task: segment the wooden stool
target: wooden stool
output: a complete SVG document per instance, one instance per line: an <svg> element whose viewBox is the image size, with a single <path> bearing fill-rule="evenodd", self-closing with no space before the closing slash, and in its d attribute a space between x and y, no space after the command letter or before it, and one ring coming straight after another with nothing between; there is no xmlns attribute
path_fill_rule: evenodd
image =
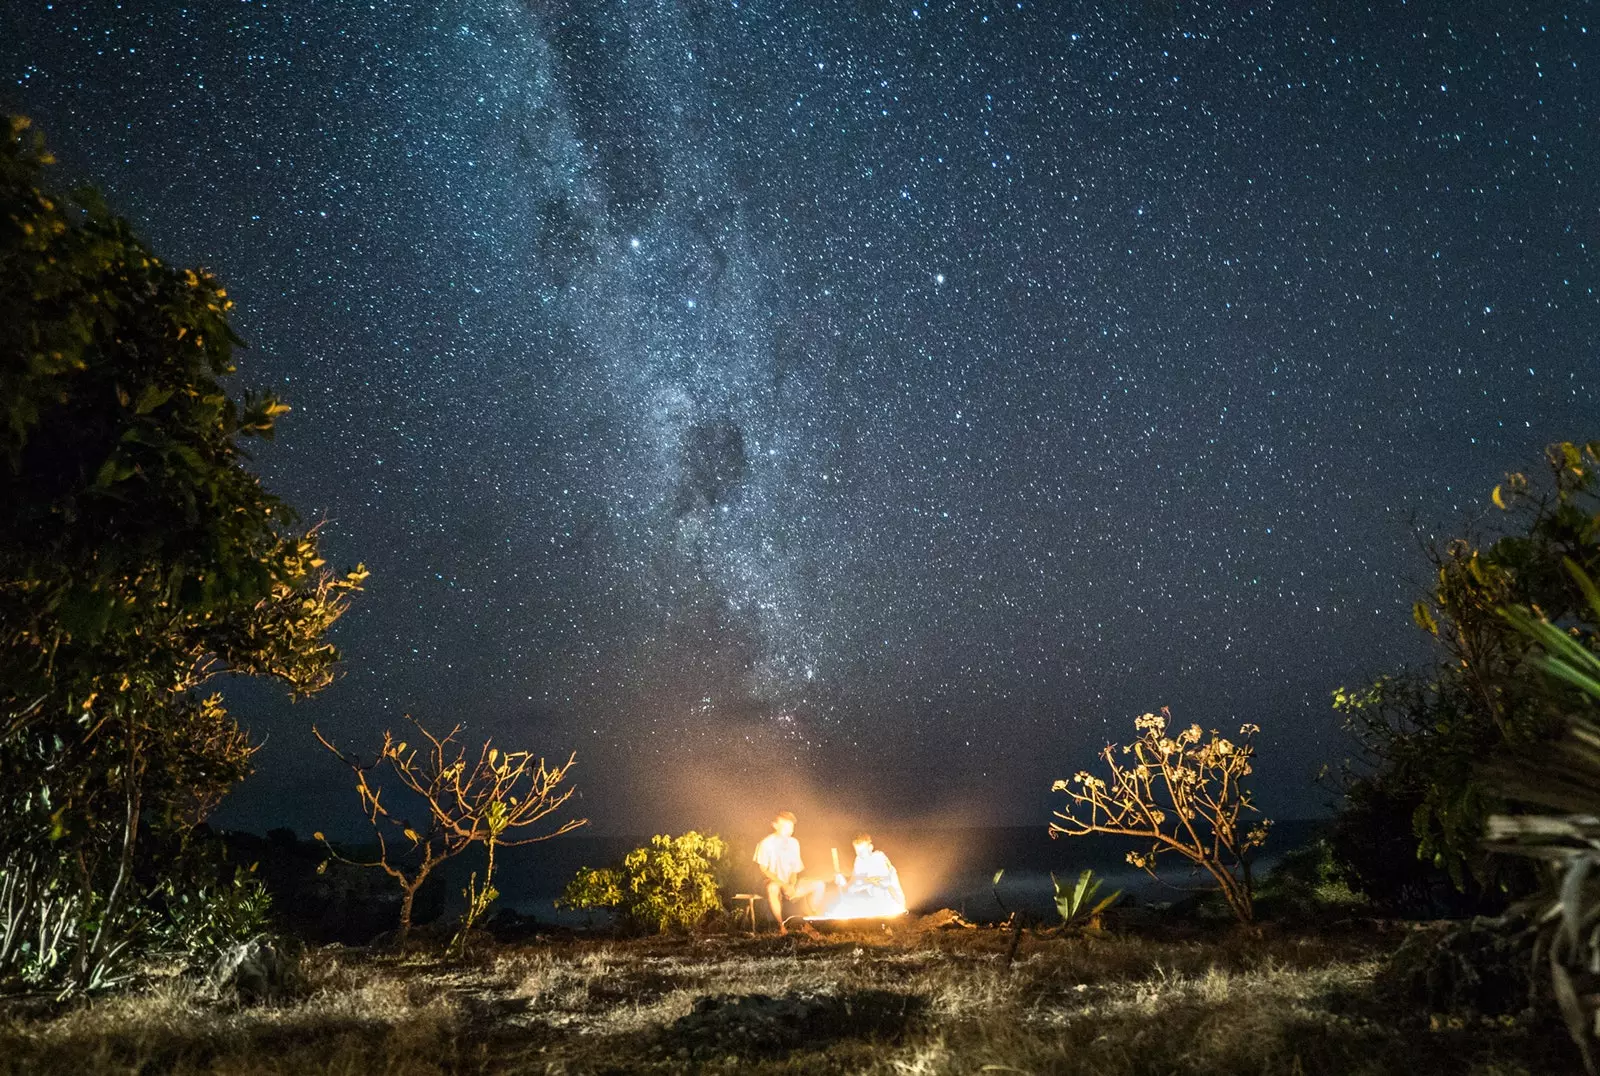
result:
<svg viewBox="0 0 1600 1076"><path fill-rule="evenodd" d="M740 901L746 902L751 934L756 933L756 904L758 900L764 899L764 894L736 893L732 898L735 902ZM745 913L735 913L740 917Z"/></svg>

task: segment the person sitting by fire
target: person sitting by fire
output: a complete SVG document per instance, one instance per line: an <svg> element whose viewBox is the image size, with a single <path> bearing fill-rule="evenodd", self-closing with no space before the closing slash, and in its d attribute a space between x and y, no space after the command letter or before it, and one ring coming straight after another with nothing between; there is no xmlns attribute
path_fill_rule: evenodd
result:
<svg viewBox="0 0 1600 1076"><path fill-rule="evenodd" d="M848 882L841 876L837 881L846 896L879 899L887 897L895 906L903 907L905 902L897 871L883 851L875 849L871 833L859 832L853 839L855 858L852 873Z"/></svg>
<svg viewBox="0 0 1600 1076"><path fill-rule="evenodd" d="M772 818L772 831L757 844L753 858L766 881L766 890L770 908L779 926L780 935L788 934L782 909L783 900L801 903L807 914L813 913L826 888L822 880L802 879L804 867L798 841L793 835L797 819L791 811L781 811Z"/></svg>

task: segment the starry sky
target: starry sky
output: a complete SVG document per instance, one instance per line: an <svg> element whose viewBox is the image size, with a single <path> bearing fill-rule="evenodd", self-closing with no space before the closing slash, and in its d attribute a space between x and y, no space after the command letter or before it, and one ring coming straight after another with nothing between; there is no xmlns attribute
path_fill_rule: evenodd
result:
<svg viewBox="0 0 1600 1076"><path fill-rule="evenodd" d="M215 270L238 303L242 384L275 389L296 409L255 457L270 486L324 526L331 559L371 567L368 591L337 630L347 675L320 697L293 705L255 684L230 688L232 707L266 745L222 821L316 829L354 802L308 727L360 746L407 713L552 754L578 751L581 807L603 830L745 824L786 803L829 803L865 817L1044 824L1050 787L1163 703L1184 723L1262 725L1259 799L1280 818L1322 810L1316 770L1346 752L1328 692L1426 654L1407 613L1425 574L1415 535L1459 533L1505 470L1533 467L1545 442L1600 435L1600 12L1590 3L949 3L732 0L124 3L11 0L0 15L0 106L33 116L73 178L95 181L164 256Z"/></svg>

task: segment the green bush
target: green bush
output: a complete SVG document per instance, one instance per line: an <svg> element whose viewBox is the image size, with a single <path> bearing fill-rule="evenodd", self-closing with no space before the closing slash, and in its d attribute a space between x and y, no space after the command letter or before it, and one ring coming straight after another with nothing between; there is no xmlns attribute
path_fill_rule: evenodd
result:
<svg viewBox="0 0 1600 1076"><path fill-rule="evenodd" d="M569 909L611 909L623 925L662 934L674 930L689 930L701 925L709 916L724 909L721 874L728 846L720 837L689 831L681 836L655 835L649 845L629 851L619 867L581 868L567 886L558 904Z"/></svg>
<svg viewBox="0 0 1600 1076"><path fill-rule="evenodd" d="M237 867L230 875L211 882L197 882L181 877L165 876L154 895L150 932L155 949L185 957L192 968L207 967L227 945L247 941L270 928L271 902L268 892L252 868Z"/></svg>
<svg viewBox="0 0 1600 1076"><path fill-rule="evenodd" d="M1491 911L1536 887L1535 873L1525 865L1485 850L1479 841L1488 816L1506 802L1482 771L1489 760L1538 751L1558 739L1581 696L1574 684L1545 676L1534 659L1537 644L1501 615L1506 607L1530 608L1585 635L1600 629L1565 560L1591 575L1600 572L1600 442L1554 444L1546 450L1547 478L1539 484L1513 473L1489 497L1502 519L1497 534L1468 536L1428 548L1431 589L1413 608L1413 619L1435 642L1439 660L1426 671L1381 678L1369 688L1335 691L1335 702L1363 752L1344 774L1348 809L1339 824L1335 843L1350 853L1351 882L1377 901L1392 906L1420 900L1419 913ZM1388 852L1399 837L1421 862L1422 873ZM1440 892L1453 884L1461 898L1440 900Z"/></svg>
<svg viewBox="0 0 1600 1076"><path fill-rule="evenodd" d="M1336 853L1334 843L1327 836L1320 836L1310 843L1286 853L1258 885L1257 908L1263 918L1310 918L1330 913L1353 913L1371 906L1369 899L1352 888L1348 881L1347 869ZM1407 849L1406 858L1414 860Z"/></svg>
<svg viewBox="0 0 1600 1076"><path fill-rule="evenodd" d="M230 298L210 274L168 265L91 191L63 197L45 175L52 159L21 117L0 118L0 728L0 888L6 896L0 934L0 980L38 973L66 994L105 985L146 924L141 899L151 888L149 845L179 844L250 770L254 746L210 686L223 675L268 678L303 696L331 684L338 653L326 637L366 575L361 567L339 576L324 566L317 535L250 470L245 441L269 438L288 407L269 394L239 393Z"/></svg>

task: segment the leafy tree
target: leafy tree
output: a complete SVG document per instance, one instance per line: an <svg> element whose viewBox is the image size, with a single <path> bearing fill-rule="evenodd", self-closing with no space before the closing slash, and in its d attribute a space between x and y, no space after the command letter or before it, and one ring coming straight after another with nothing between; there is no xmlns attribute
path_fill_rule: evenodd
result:
<svg viewBox="0 0 1600 1076"><path fill-rule="evenodd" d="M1552 619L1594 631L1594 614L1564 561L1591 575L1600 567L1600 442L1555 444L1546 450L1547 481L1535 484L1522 474L1510 474L1489 498L1501 514L1504 533L1490 541L1467 536L1427 550L1435 584L1413 609L1414 622L1437 642L1440 661L1424 674L1385 676L1367 689L1335 691L1335 701L1365 754L1346 773L1346 810L1336 829L1336 844L1350 854L1352 883L1380 902L1399 903L1430 890L1430 879L1446 877L1466 895L1466 906L1489 905L1532 884L1526 867L1487 853L1479 843L1486 819L1502 802L1480 771L1484 760L1549 742L1560 735L1578 692L1573 685L1543 675L1534 661L1536 643L1500 614L1505 606L1532 608ZM1427 872L1365 855L1364 851L1408 841Z"/></svg>
<svg viewBox="0 0 1600 1076"><path fill-rule="evenodd" d="M565 805L576 789L561 786L575 762L575 755L555 766L528 751L501 752L486 740L472 761L457 737L463 729L459 724L440 737L412 719L422 743L416 747L386 731L379 752L369 764L339 750L314 728L317 740L351 769L362 808L377 838L378 858L367 861L351 860L338 853L320 832L314 835L336 859L381 870L395 879L403 891L397 942L403 944L411 932L413 899L436 867L476 845L485 847L486 867L481 887L474 873L466 891L467 908L454 947L464 944L467 933L498 895L492 884L498 848L523 846L560 836L587 823L585 819L569 819L544 833L532 830ZM387 767L419 813L411 820L402 805L382 802L383 788L368 777L381 765ZM391 849L391 835L400 839Z"/></svg>
<svg viewBox="0 0 1600 1076"><path fill-rule="evenodd" d="M236 372L227 292L205 272L168 266L90 191L64 198L46 189L43 173L52 160L22 119L10 118L0 137L0 506L0 728L0 871L12 897L4 927L57 938L53 953L30 955L35 975L77 990L102 983L135 930L140 895L134 869L146 831L179 834L194 826L250 768L251 745L218 696L200 690L221 673L277 678L298 697L329 685L338 654L326 636L367 573L334 574L323 566L316 535L248 469L241 438L269 438L287 407L269 394L232 398L223 380ZM0 978L19 970L0 959Z"/></svg>
<svg viewBox="0 0 1600 1076"><path fill-rule="evenodd" d="M1240 815L1256 811L1243 782L1252 772L1254 724L1241 727L1239 744L1211 731L1208 740L1197 723L1173 736L1166 735L1171 713L1165 708L1158 714L1146 714L1134 721L1140 736L1120 751L1133 757L1130 764L1120 761L1116 744L1106 746L1101 752L1110 780L1081 771L1070 781L1058 779L1051 790L1065 793L1069 801L1050 826L1051 835L1081 836L1096 833L1139 838L1149 842L1149 852L1129 851L1127 861L1155 877L1159 859L1173 853L1211 876L1235 916L1243 923L1252 920L1251 853L1265 843L1271 820L1248 825Z"/></svg>
<svg viewBox="0 0 1600 1076"><path fill-rule="evenodd" d="M629 851L620 867L581 868L567 886L559 904L576 909L614 908L623 924L658 933L696 928L709 916L723 909L720 872L728 847L720 837L690 831L680 836L654 835L649 845Z"/></svg>

